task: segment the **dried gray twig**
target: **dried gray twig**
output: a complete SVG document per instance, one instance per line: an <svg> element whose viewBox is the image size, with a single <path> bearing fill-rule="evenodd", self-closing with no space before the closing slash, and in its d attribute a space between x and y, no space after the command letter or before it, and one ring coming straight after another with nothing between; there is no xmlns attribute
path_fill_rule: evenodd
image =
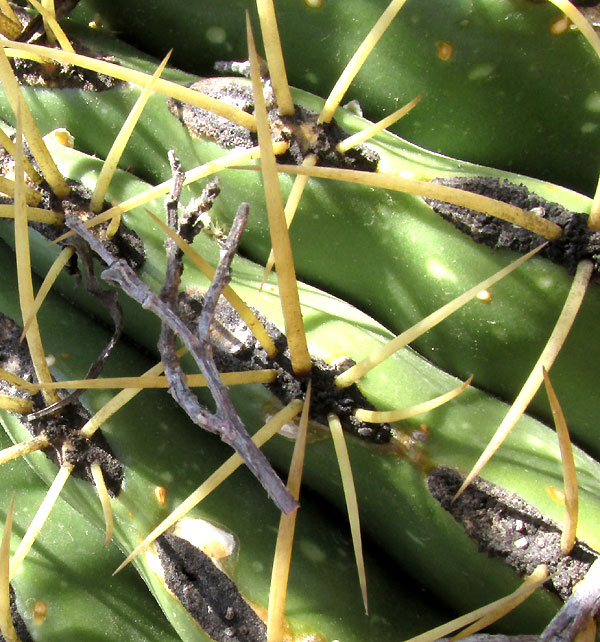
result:
<svg viewBox="0 0 600 642"><path fill-rule="evenodd" d="M142 282L133 269L122 259L117 259L109 253L102 243L74 217L67 217L66 224L90 245L91 249L109 266L100 274L104 280L115 284L144 308L152 311L171 332L178 335L193 357L205 378L216 403L216 411L213 415L201 404L177 374L179 363L170 349L163 358L166 374L174 374L170 391L192 420L204 429L219 435L224 442L232 446L266 490L275 503L285 514L297 507L297 503L263 454L252 441L233 406L226 388L222 383L216 366L212 358L212 350L206 334L202 339L192 332L181 319L174 308ZM247 206L242 206L239 211L224 249L224 258L221 262L210 290L215 303L229 277L230 265L248 214ZM171 299L168 289L179 284L178 268L174 259L168 270L165 298ZM212 312L208 309L201 319L203 328L210 327L214 307ZM161 349L168 344L162 345L165 337L161 334Z"/></svg>

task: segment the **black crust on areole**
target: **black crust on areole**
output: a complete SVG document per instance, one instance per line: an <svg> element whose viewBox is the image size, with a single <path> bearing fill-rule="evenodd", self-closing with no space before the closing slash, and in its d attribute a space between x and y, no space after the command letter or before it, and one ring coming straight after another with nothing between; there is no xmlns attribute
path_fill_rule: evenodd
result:
<svg viewBox="0 0 600 642"><path fill-rule="evenodd" d="M47 61L43 63L23 58L14 57L10 59L11 65L20 84L48 89L79 89L89 92L101 92L119 86L125 85L124 81L85 68L63 63ZM44 23L41 15L31 13L13 4L14 11L22 26L23 32L14 39L31 44L53 47L44 31ZM96 59L112 62L118 62L117 57L110 55L103 56L71 36L70 40L76 52ZM62 0L55 3L55 12L57 20L66 17L78 2L78 0Z"/></svg>
<svg viewBox="0 0 600 642"><path fill-rule="evenodd" d="M74 468L71 474L94 484L90 469L90 465L95 462L100 463L105 483L110 494L115 497L119 494L123 479L123 470L120 463L112 453L108 444L101 432L96 431L91 439L84 438L78 432L89 419L91 415L78 401L69 404L56 413L31 421L23 420L24 424L33 435L46 434L52 445L44 450L48 457L59 466L65 463L73 464Z"/></svg>
<svg viewBox="0 0 600 642"><path fill-rule="evenodd" d="M37 188L41 196L41 200L37 207L50 211L64 214L75 215L83 221L90 219L95 214L90 211L89 206L92 195L92 191L75 180L65 180L71 189L68 199L60 199L55 196L47 182L43 181ZM115 258L124 258L133 269L138 269L144 263L145 255L143 243L137 234L121 221L116 234L110 239L104 240L107 248ZM29 226L41 234L51 242L71 229L63 225L52 225L36 222L30 222ZM13 158L6 150L0 149L0 175L9 175L12 171ZM106 222L92 228L93 232L104 237L110 223ZM39 168L25 143L24 148L26 157L39 172ZM77 273L76 258L73 258L66 268L71 273ZM0 204L13 204L13 199L4 195L0 195ZM110 206L105 203L105 210ZM67 240L64 244L72 242Z"/></svg>
<svg viewBox="0 0 600 642"><path fill-rule="evenodd" d="M139 269L145 261L145 253L142 241L136 233L121 223L117 232L112 238L103 240L108 250L115 258L122 258L135 270ZM70 231L66 226L58 225L51 225L33 221L28 224L43 236L50 241ZM64 201L60 211L64 213L74 213L78 211L83 214L84 221L91 217L87 209L83 209L78 206L79 199L72 198L68 201ZM67 265L67 272L72 275L79 274L75 255ZM95 233L104 235L109 223L103 223L92 228ZM12 204L12 199L0 195L0 204ZM70 245L73 241L68 239L60 245ZM4 225L10 224L5 220ZM46 209L42 203L40 207ZM88 200L85 205L90 205Z"/></svg>
<svg viewBox="0 0 600 642"><path fill-rule="evenodd" d="M304 398L309 378L298 378L292 371L286 337L258 311L253 310L267 330L279 351L275 359L269 358L245 323L229 303L222 300L218 305L211 329L215 361L221 371L236 371L272 368L277 369L277 379L266 387L285 405L297 398ZM356 408L374 408L355 385L339 390L335 385L335 377L354 364L349 360L340 367L335 367L320 359L313 358L311 398L311 419L326 426L328 414L333 413L339 417L344 430L367 441L380 444L389 442L391 438L390 424L365 423L357 420L353 413ZM179 294L179 313L191 329L196 325L202 308L201 295L188 291Z"/></svg>
<svg viewBox="0 0 600 642"><path fill-rule="evenodd" d="M117 231L111 239L106 239L106 231L111 222L106 222L92 228L93 232L102 236L105 248L116 259L124 259L130 267L136 270L142 266L145 260L145 252L143 242L136 232L129 228L121 221ZM89 209L89 201L92 194L84 187L77 184L77 196L71 195L68 200L63 200L60 205L60 210L67 216L77 216L80 220L85 221L94 216ZM54 232L57 236L71 230L65 226L61 228L58 235ZM68 245L71 241L67 239L63 244ZM47 232L51 226L45 226Z"/></svg>
<svg viewBox="0 0 600 642"><path fill-rule="evenodd" d="M77 401L65 406L53 413L29 421L24 415L20 420L33 436L45 433L52 444L42 451L58 466L66 462L74 466L72 475L93 483L93 479L90 472L90 464L95 461L100 464L107 487L112 496L117 496L123 482L123 469L100 431L97 431L91 439L86 439L80 436L79 431L90 417L90 413ZM30 382L37 381L26 343L18 341L23 329L6 315L0 312L0 367ZM10 395L33 400L33 411L41 410L45 406L40 392L32 397L22 390L0 379L0 391Z"/></svg>
<svg viewBox="0 0 600 642"><path fill-rule="evenodd" d="M138 235L121 221L116 234L110 239L106 239L106 231L111 222L106 222L91 228L94 233L102 237L108 251L116 258L124 259L134 269L141 267L145 260L145 253L143 243ZM75 216L84 222L96 215L89 210L92 192L80 183L72 180L67 180L71 190L68 198L63 200L57 199L44 182L42 191L43 197L39 207L68 215ZM65 233L71 230L65 226L57 226L35 223L31 225L51 241Z"/></svg>
<svg viewBox="0 0 600 642"><path fill-rule="evenodd" d="M490 197L500 201L514 205L528 211L538 208L541 216L557 224L564 230L561 238L548 244L541 252L543 256L564 267L573 275L578 263L583 259L591 259L594 264L594 271L596 278L600 275L600 232L591 231L587 226L588 215L569 211L559 204L547 200L530 191L526 186L513 184L507 180L490 177L454 177L434 179L433 182ZM479 212L433 199L425 199L435 212L450 222L461 231L472 237L476 242L485 244L494 249L500 248L513 250L523 254L540 245L544 240L540 236L513 224Z"/></svg>
<svg viewBox="0 0 600 642"><path fill-rule="evenodd" d="M108 75L102 74L80 67L64 63L44 64L34 61L21 58L13 58L11 62L16 77L21 85L31 86L44 89L77 89L89 92L100 92L125 85L123 81ZM103 57L102 60L114 62L117 60L113 57ZM84 53L89 56L91 51L84 52L80 47L76 49L80 54Z"/></svg>
<svg viewBox="0 0 600 642"><path fill-rule="evenodd" d="M582 542L578 541L569 555L563 556L560 549L561 530L556 524L518 496L477 477L456 501L452 500L465 478L449 467L438 467L428 476L428 486L431 493L477 543L481 552L486 552L491 556L500 556L522 576L530 573L540 564L547 564L550 577L545 586L564 600L568 599L574 587L585 575L590 566L597 559L598 554Z"/></svg>
<svg viewBox="0 0 600 642"><path fill-rule="evenodd" d="M12 622L20 642L34 642L21 615L18 611L16 601L16 593L11 585L9 589L10 606ZM4 642L5 638L0 633L0 642Z"/></svg>
<svg viewBox="0 0 600 642"><path fill-rule="evenodd" d="M213 563L209 557L186 540L172 535L162 535L156 542L157 551L167 586L177 597L184 607L210 637L217 642L266 642L266 626L240 594L233 581Z"/></svg>
<svg viewBox="0 0 600 642"><path fill-rule="evenodd" d="M278 162L300 165L308 154L317 154L318 166L325 166L375 172L380 158L375 151L363 145L359 145L342 154L336 151L337 144L348 136L336 122L317 124L318 114L295 104L296 110L293 116L281 116L276 108L269 109L269 118L274 139L287 141L291 146L287 153L277 156ZM248 148L258 145L256 134L241 126L201 108L170 98L168 104L170 111L178 118L193 137L212 139L225 149ZM232 105L248 113L254 113L252 89L248 80L238 78L220 77L204 79L192 84L191 88Z"/></svg>

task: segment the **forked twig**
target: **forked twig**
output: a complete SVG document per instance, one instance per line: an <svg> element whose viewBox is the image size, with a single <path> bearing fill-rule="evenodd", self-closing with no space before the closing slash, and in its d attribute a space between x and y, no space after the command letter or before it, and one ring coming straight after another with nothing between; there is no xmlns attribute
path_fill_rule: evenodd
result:
<svg viewBox="0 0 600 642"><path fill-rule="evenodd" d="M65 224L88 243L91 248L109 266L100 274L104 280L115 284L144 308L152 312L174 333L179 336L192 355L206 380L217 407L215 414L210 413L191 392L181 377L174 376L170 393L175 397L192 420L204 429L219 435L223 441L233 447L266 490L275 503L283 512L288 513L295 508L297 504L262 452L253 443L233 406L226 388L221 382L217 368L212 358L212 351L206 337L202 339L189 329L174 309L145 284L125 260L115 258L93 234L76 218L68 216ZM226 259L222 261L212 286L219 293L227 282L230 263L237 246L248 207L241 207L226 244ZM173 373L179 367L177 359L169 359L168 349L163 358L166 374L170 368ZM178 275L174 272L168 276L172 283L179 283ZM207 319L212 318L208 312L202 325L207 326Z"/></svg>
<svg viewBox="0 0 600 642"><path fill-rule="evenodd" d="M215 366L210 339L210 329L219 297L231 278L231 264L239 246L249 213L249 206L244 202L239 208L226 241L221 250L219 263L210 286L205 295L198 325L197 338L201 348L206 369L202 369L216 404L216 411L214 418L228 428L218 431L224 441L233 447L250 467L248 461L236 444L240 437L249 438ZM207 412L188 385L176 353L176 333L163 319L159 345L166 376L169 382L169 392L195 423ZM179 199L185 176L176 158L171 152L169 156L173 174L173 185L166 203L167 224L190 243L201 228L192 220L178 221ZM160 294L161 300L172 309L176 309L180 278L183 270L182 252L171 238L167 238L165 244L167 263L165 283ZM275 500L275 496L255 471L256 476ZM215 198L209 192L204 195L207 199ZM263 467L260 462L256 462L259 470ZM253 449L262 454L252 443ZM265 464L270 467L265 457Z"/></svg>

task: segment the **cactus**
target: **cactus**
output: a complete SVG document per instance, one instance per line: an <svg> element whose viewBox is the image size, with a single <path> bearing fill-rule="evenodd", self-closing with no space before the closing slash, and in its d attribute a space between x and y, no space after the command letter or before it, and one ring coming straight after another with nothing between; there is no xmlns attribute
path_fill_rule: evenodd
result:
<svg viewBox="0 0 600 642"><path fill-rule="evenodd" d="M597 182L598 129L590 126L597 120L590 107L598 88L598 69L585 41L569 29L562 13L549 2L514 2L510 0L441 3L432 0L407 3L366 61L350 89L347 100L358 100L366 117L377 121L423 91L420 108L390 128L417 145L457 158L534 176L589 193ZM132 43L159 58L173 47L173 63L189 72L211 77L215 60L244 60L247 55L243 12L247 10L257 19L254 3L232 0L214 7L204 15L182 0L166 6L158 0L129 2L125 5L104 0L96 0L81 8L80 21L98 19ZM387 5L387 0L355 0L348 4L342 17L334 2L293 2L277 4L277 14L290 84L325 98L359 44ZM563 162L568 148L570 163Z"/></svg>
<svg viewBox="0 0 600 642"><path fill-rule="evenodd" d="M335 469L343 451L330 414L339 413L352 468L363 533L389 563L399 565L444 606L459 613L506 594L518 581L499 559L487 559L442 506L457 479L437 465L467 473L508 411L496 395L512 401L541 349L571 285L567 270L537 257L493 286L494 307L476 301L415 344L431 362L405 347L339 393L349 358L359 363L417 320L512 261L515 254L478 245L437 215L449 216L439 200L467 206L469 185L455 193L427 181L459 177L500 192L498 180L521 183L547 199L524 207L551 210L548 200L566 207L562 227L593 207L589 199L552 184L435 155L387 133L369 142L370 152L326 153L308 173L320 177L328 161L348 167L368 185L309 180L291 231L297 275L318 287L270 279L259 289L276 219L265 213L263 189L252 170L230 170L221 174L221 195L204 199L211 221L189 246L215 266L222 242L217 226L229 227L240 200L249 200L251 215L240 248L258 264L237 256L232 265L231 287L257 311L280 355L253 339L216 341L217 361L232 369L279 368L278 383L265 388L256 384L232 387L229 394L246 428L252 433L293 397L307 395L303 356L308 356L315 390L303 480L319 496L315 509L303 493L297 537L311 563L292 564L285 617L295 639L354 639L406 637L437 624L443 615L422 601L411 602L368 560L370 619L360 613L360 591L348 578L335 585L322 569L337 558L340 536L321 511L326 500L343 509L353 492L346 472L343 485ZM551 373L574 438L590 453L574 449L579 488L578 543L573 551L561 550L555 522L563 522L561 456L555 433L534 416L551 417L541 398L485 468L485 478L524 498L542 514L551 552L514 564L520 573L531 573L537 560L550 564L552 590L566 600L597 555L600 470L593 421L596 399L588 396L597 349L587 330L598 314L596 283L591 283L569 343ZM102 429L123 470L125 490L114 481L115 542L128 555L166 513L161 504L164 488L173 507L200 483L195 452L203 452L203 475L225 456L213 437L202 434L172 406L146 392L147 404L129 405L131 431L121 412ZM221 615L218 626L202 616L155 573L157 555L138 554L135 566L183 640L238 636L242 639L278 639L270 619L265 630L271 548L265 546L268 532L276 530L277 512L248 474L240 473L196 509L194 515L236 534L240 559L207 563L211 573L246 598ZM168 361L164 328L172 318L151 291L173 298L177 259L163 249L166 228L139 208L123 214L123 234L109 247L71 218L82 207L63 204L69 227L110 266L74 290L73 279L63 273L54 286L87 314L121 323L113 305L100 304L90 294L109 275L133 300L122 297L124 331L139 347ZM225 155L217 143L194 139L179 96L169 102L159 93L151 95L121 163L141 178L157 182L173 176L165 150L172 145L187 168ZM123 120L138 94L127 85L91 95L79 89L24 89L42 131L52 123L67 125L81 149L105 157L109 146L104 132ZM60 380L80 378L101 348L103 328L57 301L45 303L38 317L47 350L57 355L56 372ZM48 225L30 231L26 250L22 223L0 229L16 252L4 251L6 276L16 260L20 278L7 276L1 311L16 319L26 312L23 259L43 275L59 252L47 243ZM76 465L59 449L60 471L82 468L87 480L68 481L62 494L88 524L102 525L101 511L90 483L89 457ZM103 162L48 140L47 147L62 176L93 189ZM558 608L554 597L539 591L504 627L514 632L539 633ZM455 389L458 399L390 427L384 418L365 420L371 409L403 408ZM149 71L157 65L103 34L76 32L89 46L104 47L128 65ZM191 256L180 280L191 317L210 280L195 269ZM148 187L131 173L117 172L111 182L107 200L121 203ZM129 348L117 346L104 368L120 375L143 371L142 359ZM287 470L295 441L277 435L263 447L272 465ZM32 469L52 488L57 466L38 453L29 456ZM26 438L25 417L4 411L3 425L16 443ZM286 501L264 464L248 464L281 505ZM335 117L347 134L361 130L365 120L340 109ZM161 562L174 545L191 556L189 546L168 534L155 544ZM292 102L318 114L324 100L296 90ZM596 257L596 235L589 231L577 260ZM90 411L101 409L109 395L85 393L85 406ZM127 268L113 257L134 256L141 243L146 259ZM219 308L217 317L227 332L238 332L239 324ZM495 366L506 342L515 355L505 369ZM229 82L253 102L258 94L244 81ZM350 509L355 557L361 558L356 517ZM453 256L452 274L443 268L447 258L430 250L432 244ZM182 359L185 368L211 369L204 359ZM380 291L373 292L373 274L390 270ZM285 272L284 244L275 246L279 273ZM187 83L197 79L170 69L165 77ZM265 167L269 157L259 125L260 154ZM242 455L247 443L222 434ZM1 114L22 128L8 108L9 90ZM477 389L458 385L472 371ZM28 191L17 185L14 206ZM162 216L160 200L146 206ZM231 507L234 501L253 508L251 512ZM502 323L502 334L482 330ZM475 492L496 493L480 482ZM217 405L215 417L222 419L225 405ZM400 195L368 187L400 189ZM590 365L580 368L583 349ZM379 163L376 175L363 168ZM94 128L100 108L106 117ZM42 627L33 632L42 640L46 634ZM286 330L289 352L282 356ZM361 563L357 565L365 598ZM515 534L511 547L525 538ZM287 190L291 177L280 180ZM525 234L525 244L538 244Z"/></svg>
<svg viewBox="0 0 600 642"><path fill-rule="evenodd" d="M99 530L67 504L63 499L59 499L52 516L40 536L26 564L15 578L13 584L17 600L17 609L24 617L24 622L34 639L102 639L107 630L119 630L123 640L155 639L174 641L179 639L165 618L155 608L154 601L136 572L129 568L119 577L110 577L122 556L114 544L106 549L102 547L103 536ZM16 498L16 514L12 529L14 536L21 538L28 526L35 509L42 501L47 491L47 485L36 475L23 459L6 465L2 471L2 500L3 512L9 506L13 493ZM3 430L1 441L2 449L10 446L11 442Z"/></svg>
<svg viewBox="0 0 600 642"><path fill-rule="evenodd" d="M116 542L122 550L131 551L137 544L137 538L161 519L227 457L227 449L214 440L207 441L165 397L155 402L150 399L133 400L117 416L119 421L104 423L103 432L124 468L125 487L114 504ZM396 624L366 618L360 609L360 594L354 588L354 568L346 537L307 496L302 498L306 517L298 522L298 538L304 548L303 561L290 586L289 599L295 606L289 624L296 633L333 636L339 620L346 623L347 635L359 640L372 635L392 639L396 632ZM194 516L195 520L217 525L224 536L198 530L196 536L205 546L224 547L233 533L235 549L222 562L234 575L238 589L251 603L264 606L277 523L277 512L250 477L238 474L221 487ZM104 331L58 297L47 301L39 321L55 331L46 333L48 352L57 355L56 368L63 378L72 379L84 372L102 344ZM100 545L98 526L103 527L102 513L91 483L78 479L64 489L64 497L83 515L82 521L94 535L78 544L90 553ZM167 592L152 567L152 555L141 561L140 574L150 586L183 639L198 639L198 627ZM406 630L418 633L418 622L424 627L435 614L425 602L413 602L411 595L398 593L395 599L400 604L406 604L405 621L415 620ZM123 374L122 364L127 363L132 373L148 370L148 362L130 346L123 344L116 355L114 374ZM382 574L379 597L373 592L371 608L383 616L390 591L401 589ZM56 465L37 452L31 463L33 469L50 483L57 473ZM27 432L15 417L5 417L3 423L15 441L27 439ZM333 564L335 582L325 582L321 592L316 581L317 570L324 562ZM9 282L15 283L14 258L8 248L3 247L3 271ZM90 411L102 407L110 394L106 391L97 391L85 401ZM37 506L39 494L25 498L11 481L17 492L17 500L32 508ZM78 639L77 623L63 622L66 639ZM80 329L76 341L68 345L63 339L74 322ZM2 300L5 313L18 314L13 296ZM102 571L107 581L117 565L114 553ZM321 613L310 604L329 604ZM195 453L192 458L181 458L185 450ZM61 528L69 532L72 517ZM118 634L118 625L112 625L112 637ZM51 596L46 592L48 605L51 610ZM162 498L157 494L161 487L166 496ZM31 563L29 572L36 571Z"/></svg>

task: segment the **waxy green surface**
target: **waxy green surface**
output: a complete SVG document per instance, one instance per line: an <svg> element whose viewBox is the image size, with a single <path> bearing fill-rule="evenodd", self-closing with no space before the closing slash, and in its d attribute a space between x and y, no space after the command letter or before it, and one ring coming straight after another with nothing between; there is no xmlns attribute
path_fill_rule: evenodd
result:
<svg viewBox="0 0 600 642"><path fill-rule="evenodd" d="M476 547L430 497L425 486L425 476L408 461L348 437L358 491L364 532L376 540L383 550L404 565L432 590L460 611L473 607L506 593L511 572L500 563L476 552ZM560 458L554 432L529 417L521 421L496 458L485 468L485 477L517 492L560 523L563 518L563 507L551 499L549 489L561 486ZM466 472L478 456L508 408L504 404L474 388L450 404L403 426L409 433L425 420L431 431L424 451L437 463L450 465ZM389 332L348 304L304 285L300 287L304 318L311 354L327 358L343 355L359 360L391 336ZM374 406L384 409L412 405L456 387L458 381L407 349L373 371L359 385ZM327 441L309 445L304 479L307 484L344 508L332 445ZM263 268L240 258L234 264L233 285L239 294L282 328L279 299L273 291L257 292ZM597 547L597 522L600 470L596 463L580 451L577 456L582 492L580 536ZM158 289L164 263L163 236L141 211L125 218L144 240L148 260L141 272L145 281ZM256 386L232 389L232 395L249 428L261 425L271 403L268 391ZM155 349L156 331L138 312L128 317L127 332L151 350ZM120 199L143 187L130 176L121 173L113 185L113 195ZM556 608L552 599L544 608L532 604L526 617L531 631L542 627L548 609ZM289 459L289 444L279 437L266 450L282 467ZM84 167L89 171L100 162L82 159L76 152L65 150L63 156L73 168ZM216 260L217 248L211 239L201 235L194 244L207 257ZM188 266L183 274L183 286L203 286L207 281ZM80 305L89 306L83 293L74 290L65 278L62 289ZM444 587L451 581L465 584L448 596ZM45 241L33 243L35 257L48 249ZM126 192L117 192L120 183L126 186ZM515 630L522 630L523 620L519 620ZM454 554L448 557L449 546Z"/></svg>
<svg viewBox="0 0 600 642"><path fill-rule="evenodd" d="M292 568L287 603L289 624L295 634L321 633L328 639L337 639L343 633L344 639L360 641L373 637L384 640L411 636L442 621L438 610L414 594L400 570L390 573L379 568L377 562L369 561L371 618L364 615L348 533L338 522L338 518L306 493L302 498L302 512L298 519L295 562ZM125 480L117 500L111 502L115 517L115 543L127 554L137 545L139 536L144 536L226 459L232 452L215 437L203 432L178 409L164 391L144 391L103 425L103 433L124 468ZM242 468L210 496L190 515L209 521L234 534L237 544L231 564L234 579L241 593L254 604L266 608L279 513L250 474ZM106 331L58 296L52 294L39 315L46 351L56 356L55 374L60 378L81 377L109 337ZM103 521L95 490L83 480L69 480L62 496L83 516L72 513L59 527L63 537L69 537L71 522L93 523L87 554L92 555L101 546ZM136 567L182 639L192 641L207 639L152 571L144 554L137 558ZM141 374L153 364L124 340L107 363L105 376ZM6 281L2 296L2 311L10 315L18 315L14 274L14 255L2 244L0 256ZM29 456L32 468L46 483L50 483L58 469L41 453ZM2 413L3 425L16 442L29 436L15 415ZM115 393L108 390L85 393L84 402L91 411L96 410ZM98 570L107 582L122 558L113 550L109 568ZM166 488L166 506L159 506L153 493L157 485ZM394 618L387 616L390 595L394 595ZM28 509L37 508L37 496L23 502ZM88 576L89 589L92 593L96 577ZM25 559L24 570L36 563ZM149 633L147 639L164 639Z"/></svg>
<svg viewBox="0 0 600 642"><path fill-rule="evenodd" d="M422 92L425 96L418 108L392 128L395 132L421 146L451 156L541 178L592 194L597 181L600 134L599 82L600 72L596 55L578 31L570 28L555 36L550 30L564 15L548 2L536 3L525 0L408 0L361 69L344 101L358 100L366 117L378 121ZM254 2L231 0L211 4L175 0L167 5L159 0L88 0L82 3L73 20L86 23L92 19L135 45L159 58L173 47L172 64L202 76L215 76L214 61L247 60L244 11L250 11L256 34L259 23ZM345 66L388 4L388 0L347 0L341 10L338 1L311 2L288 0L275 2L275 6L289 83L326 98ZM439 58L439 43L447 43L453 49L449 61Z"/></svg>
<svg viewBox="0 0 600 642"><path fill-rule="evenodd" d="M394 195L366 188L311 181L292 231L298 276L360 307L396 333L514 258L476 246L441 220L418 198ZM524 56L526 39L541 50L527 49L531 65L509 64L520 72L535 70L544 91L551 90L557 113L544 111L542 124L536 131L526 119L539 115L530 102L547 95L527 77L512 73L532 95L509 91L513 80L498 68L483 65L465 84L467 48L481 64L481 49L455 46L456 58L434 64L453 85L447 98L426 101L428 95L446 96L422 69L415 76L432 84L422 103L428 111L410 115L425 137L405 135L434 149L512 169L518 152L520 170L590 191L596 176L597 141L588 146L597 130L593 126L597 63L583 45L587 85L570 91L550 62L553 42L582 44L578 33L531 38L527 14L545 25L559 16L553 8L519 5L523 12L507 15L502 1L489 14L489 29L506 37L484 38L501 52ZM415 345L429 360L463 378L474 372L474 385L491 390L494 396L472 389L450 405L403 427L409 432L424 419L432 430L425 450L433 460L467 471L508 409L493 396L514 397L552 327L571 279L559 268L538 260L494 288L491 305L474 302ZM484 557L426 492L423 474L408 462L348 438L364 529L385 553L408 565L411 572L460 611L506 593L515 579L508 570ZM555 434L530 418L522 420L497 457L485 468L485 477L518 492L560 522L563 508L550 499L549 488L561 486ZM80 148L103 156L138 93L125 88L91 96L74 91L29 91L29 99L44 131L63 125L72 130ZM598 457L593 385L598 346L589 333L598 318L596 287L551 375L577 441ZM359 358L391 334L379 325L330 295L301 287L311 353ZM224 153L212 144L192 142L166 108L164 98L154 96L123 163L136 174L155 183L170 177L163 141L169 140L187 168ZM360 383L368 398L381 408L409 405L456 387L458 381L406 349ZM252 215L243 251L263 261L269 249L259 180L253 172L231 171L221 174L224 190L212 214L219 223L228 220L242 198L251 200ZM506 176L502 172L473 166L428 152L385 134L376 144L390 166L419 178L461 174ZM330 441L310 444L305 473L306 483L342 506L341 492ZM600 474L596 462L578 453L583 514L580 535L598 549L597 518ZM262 269L238 260L234 277L240 293L281 326L278 297L256 292ZM143 277L156 288L162 277L162 237L141 211L125 218L144 238L149 257ZM249 427L262 424L269 395L259 387L233 393ZM566 190L524 179L535 190L578 211L588 211L590 201ZM538 632L557 605L540 597L528 613L517 617L513 630L523 632L524 622ZM130 315L127 332L152 350L156 337L145 321ZM98 162L66 152L63 166L73 175L97 171ZM585 169L574 178L563 158L567 134ZM33 233L35 269L44 274L52 254ZM472 24L462 24L461 35L486 34L479 5L471 10ZM289 444L277 437L267 450L282 467L289 457ZM556 85L568 93L571 110L567 119L557 106ZM360 119L340 111L339 116L350 131L360 127ZM126 191L142 189L131 176L118 179ZM446 127L453 116L468 121L473 129ZM436 129L422 122L437 101ZM476 572L451 596L446 586L457 586L470 567ZM297 92L298 101L318 107L319 99ZM68 296L89 307L84 295L70 290ZM188 271L184 277L191 286L204 281ZM461 107L450 108L462 81ZM542 396L533 411L549 416ZM125 194L113 185L110 195L120 201ZM138 458L133 469L145 472L145 458ZM418 42L432 54L430 35ZM487 96L487 110L471 93ZM377 76L373 68L362 72L370 82ZM564 128L556 128L552 118L560 113ZM510 137L502 120L507 114L512 126ZM512 111L501 107L507 90ZM584 142L573 145L578 126ZM142 485L147 491L155 482L146 478ZM203 247L214 260L218 250ZM531 131L542 132L534 145ZM464 14L466 2L453 5ZM449 563L448 546L457 553ZM162 204L150 208L162 216ZM87 499L80 504L87 511L92 504ZM359 98L367 114L368 99ZM61 288L73 288L65 277ZM562 50L561 60L574 60ZM140 515L140 525L152 516ZM378 91L370 89L376 105ZM551 70L556 84L548 83Z"/></svg>

